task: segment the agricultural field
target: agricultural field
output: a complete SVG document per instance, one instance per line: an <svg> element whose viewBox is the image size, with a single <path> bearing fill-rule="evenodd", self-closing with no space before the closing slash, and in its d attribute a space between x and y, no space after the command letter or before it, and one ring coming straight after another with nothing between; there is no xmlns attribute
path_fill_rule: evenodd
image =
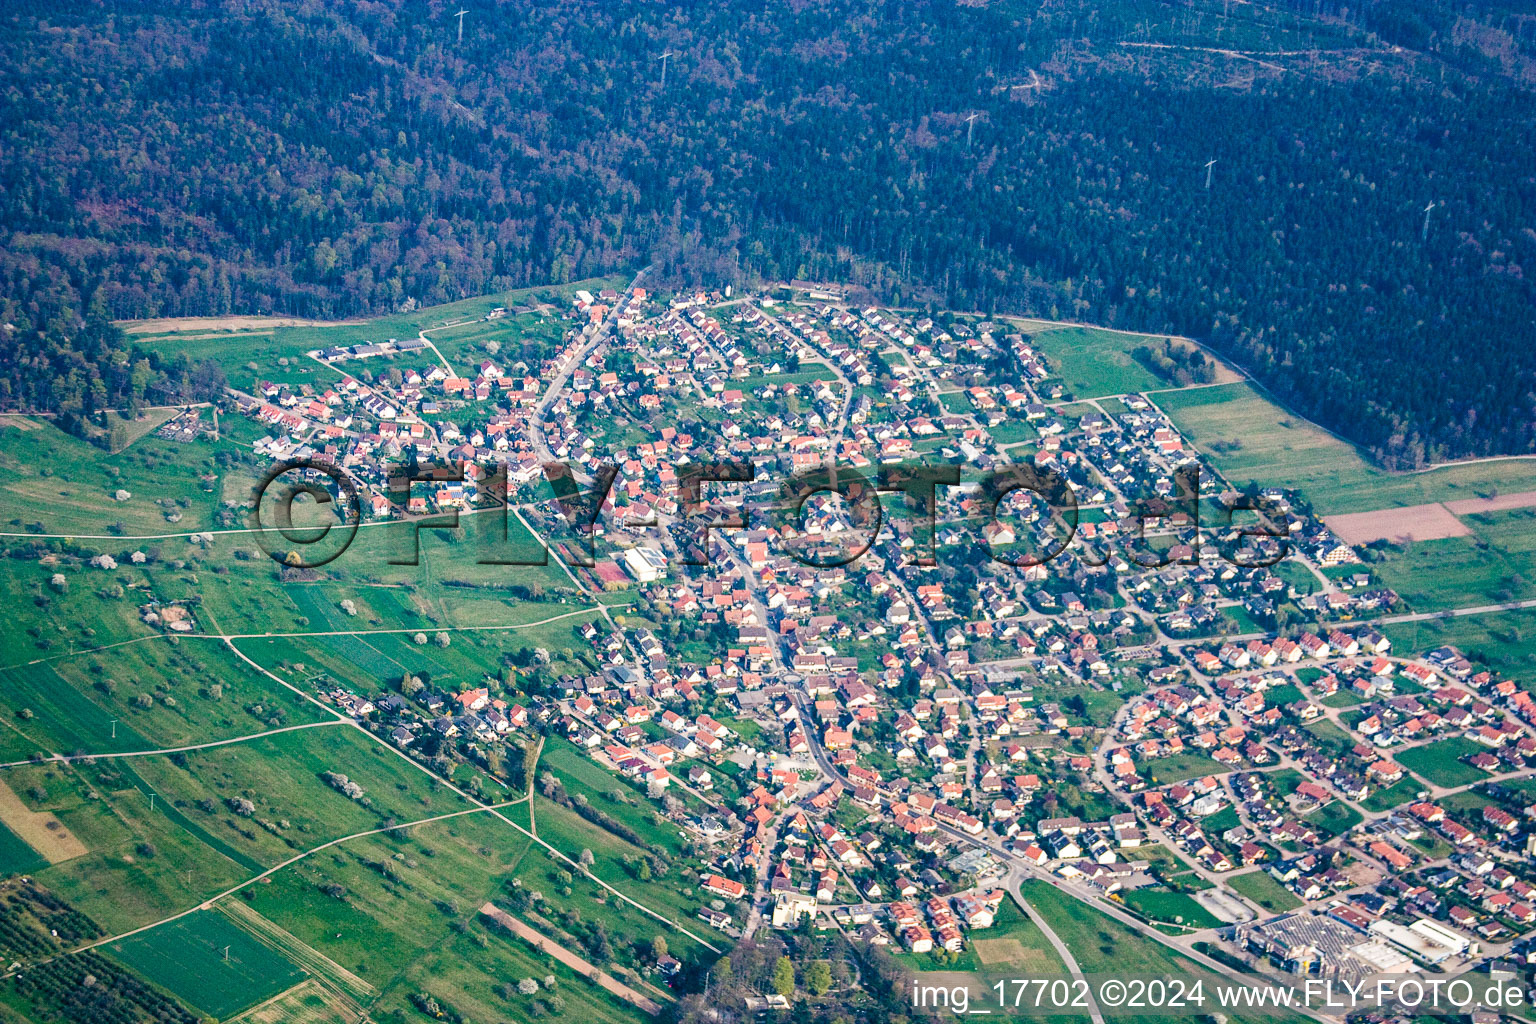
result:
<svg viewBox="0 0 1536 1024"><path fill-rule="evenodd" d="M520 891L532 900L521 917L568 946L592 941L593 928L601 926L615 962L603 966L612 974L634 960L631 951L660 932L679 956L688 956L689 939L612 900L598 901L589 896L590 883L575 880L572 898L561 898L553 888L570 866L555 861L529 838L487 814L474 814L352 841L284 869L253 890L248 906L301 952L294 958L372 1006L371 1016L380 1021L420 1019L412 997L424 993L461 1012L492 1021L500 1014L527 1020L534 1002L503 986L524 977L557 976L557 986L537 998L548 1001L556 993L579 1019L632 1020L639 1016L590 983L478 918L478 908L489 900L503 901ZM527 808L508 808L507 817L528 824Z"/></svg>
<svg viewBox="0 0 1536 1024"><path fill-rule="evenodd" d="M586 280L565 285L501 292L364 321L325 323L253 323L227 322L219 318L192 318L171 323L159 322L127 323L126 329L142 347L169 353L184 353L193 361L212 358L224 365L233 385L240 386L239 375L244 363L257 362L257 373L282 369L277 360L287 358L295 372L301 369L301 360L321 371L327 369L307 358L305 352L329 346L344 346L393 338L411 338L428 329L435 342L440 328L465 320L517 336L526 326L521 315L482 323L481 318L498 306L513 308L544 298L560 303L583 287L594 292L608 287L623 288L628 279L612 277ZM265 379L279 380L279 376L267 374Z"/></svg>
<svg viewBox="0 0 1536 1024"><path fill-rule="evenodd" d="M650 860L656 881L643 887L647 905L698 933L695 913L713 899L681 877L682 865L669 865L666 847L637 845L561 806L536 796L534 801L537 837L568 857L579 860L582 850L590 851L594 859L590 870L594 878L622 891L635 886L639 861ZM610 892L589 879L578 877L566 885L572 892L561 901L565 907L576 906L584 919L602 921L617 944L621 936L636 944L646 938L647 929L656 929L655 920L641 917L638 912L617 902ZM517 874L527 886L545 889L572 867L540 848L522 863ZM681 950L697 950L697 944L682 933L667 932L675 955L682 956ZM619 816L600 806L605 814Z"/></svg>
<svg viewBox="0 0 1536 1024"><path fill-rule="evenodd" d="M216 639L154 637L105 652L73 655L25 668L0 670L10 707L28 713L0 733L0 761L20 760L38 751L67 754L83 750L114 752L176 747L249 735L277 727L315 723L331 717L297 695L278 689Z"/></svg>
<svg viewBox="0 0 1536 1024"><path fill-rule="evenodd" d="M1485 497L1496 491L1521 491L1536 488L1536 461L1514 460L1450 466L1420 473L1394 473L1379 468L1348 443L1273 403L1247 382L1218 387L1180 390L1154 395L1155 402L1231 483L1240 486L1252 479L1262 485L1300 489L1321 514L1350 513L1432 502Z"/></svg>
<svg viewBox="0 0 1536 1024"><path fill-rule="evenodd" d="M297 966L235 925L230 918L214 910L203 910L103 947L106 953L210 1017L225 1019L298 985L308 976Z"/></svg>
<svg viewBox="0 0 1536 1024"><path fill-rule="evenodd" d="M337 996L318 982L311 980L302 983L289 991L245 1013L241 1018L242 1024L349 1024L355 1015L349 1009Z"/></svg>
<svg viewBox="0 0 1536 1024"><path fill-rule="evenodd" d="M6 861L28 865L6 869L6 873L39 870L47 865L62 863L87 854L87 848L51 813L31 809L0 777L0 848Z"/></svg>
<svg viewBox="0 0 1536 1024"><path fill-rule="evenodd" d="M134 341L144 349L171 354L185 354L193 363L210 359L223 367L230 387L252 394L258 382L268 380L296 388L306 385L319 391L336 384L344 376L341 370L309 357L307 351L317 346L304 344L300 339L309 337L309 330L288 326L278 326L259 330L184 330L160 334L150 333L136 335ZM323 328L339 332L359 328Z"/></svg>
<svg viewBox="0 0 1536 1024"><path fill-rule="evenodd" d="M32 809L52 813L89 852L37 872L38 880L114 932L133 929L186 909L190 901L223 891L300 852L345 835L465 808L462 798L432 783L425 774L348 726L296 731L181 755L129 758L78 765L35 765L9 769L7 780ZM350 799L319 778L326 770L345 774L364 788L366 801ZM249 801L248 814L237 802Z"/></svg>
<svg viewBox="0 0 1536 1024"><path fill-rule="evenodd" d="M31 873L45 866L47 861L11 829L0 823L0 875L8 876Z"/></svg>
<svg viewBox="0 0 1536 1024"><path fill-rule="evenodd" d="M1468 529L1465 536L1415 542L1387 548L1370 568L1382 582L1397 591L1415 611L1428 611L1513 602L1536 597L1536 531L1532 530L1536 509L1520 508L1466 515L1458 520Z"/></svg>
<svg viewBox="0 0 1536 1024"><path fill-rule="evenodd" d="M478 916L467 923L465 929L408 966L383 993L370 1013L381 1024L425 1020L414 997L424 994L468 1020L532 1020L549 1014L595 1024L624 1024L651 1019L555 959L532 948L529 944ZM637 979L627 979L644 994L658 1002L666 1002L665 991ZM530 996L517 991L517 981L528 978L540 981L540 990ZM553 986L544 986L547 978L553 978Z"/></svg>

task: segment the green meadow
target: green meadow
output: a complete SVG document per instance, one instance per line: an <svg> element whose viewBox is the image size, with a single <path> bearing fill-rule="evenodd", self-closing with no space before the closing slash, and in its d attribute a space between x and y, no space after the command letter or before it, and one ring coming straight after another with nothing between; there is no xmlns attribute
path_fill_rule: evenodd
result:
<svg viewBox="0 0 1536 1024"><path fill-rule="evenodd" d="M227 1019L292 987L308 977L301 969L247 933L222 913L206 909L106 946L106 953L212 1018Z"/></svg>

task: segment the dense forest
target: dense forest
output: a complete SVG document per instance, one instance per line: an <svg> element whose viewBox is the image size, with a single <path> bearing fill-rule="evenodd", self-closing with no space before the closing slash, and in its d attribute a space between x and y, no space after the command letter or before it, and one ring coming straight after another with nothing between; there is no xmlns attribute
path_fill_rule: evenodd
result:
<svg viewBox="0 0 1536 1024"><path fill-rule="evenodd" d="M1522 270L1535 256L1536 17L1514 0L1274 0L1269 5L1205 0L798 1L781 5L468 2L460 41L453 6L397 0L187 4L63 1L47 8L6 2L0 122L0 301L5 304L0 405L82 413L135 400L137 357L103 324L106 318L275 312L320 317L347 316L655 264L661 281L718 283L797 278L852 280L887 301L1033 313L1199 338L1251 371L1283 400L1399 467L1459 456L1536 450L1536 287ZM186 367L154 367L149 386L173 395L196 389Z"/></svg>

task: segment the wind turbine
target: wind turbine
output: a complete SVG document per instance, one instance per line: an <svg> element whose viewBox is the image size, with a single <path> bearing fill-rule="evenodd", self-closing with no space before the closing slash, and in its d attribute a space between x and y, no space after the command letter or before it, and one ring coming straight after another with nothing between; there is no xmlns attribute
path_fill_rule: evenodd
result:
<svg viewBox="0 0 1536 1024"><path fill-rule="evenodd" d="M967 150L971 150L972 137L974 122L980 115L979 113L973 113L965 119L967 123Z"/></svg>
<svg viewBox="0 0 1536 1024"><path fill-rule="evenodd" d="M662 68L660 84L660 88L664 91L666 76L668 59L675 54L671 51L666 51L657 58L662 62Z"/></svg>
<svg viewBox="0 0 1536 1024"><path fill-rule="evenodd" d="M1421 242L1427 242L1427 234L1429 229L1431 212L1438 204L1431 200L1424 209L1424 220L1421 235Z"/></svg>
<svg viewBox="0 0 1536 1024"><path fill-rule="evenodd" d="M462 44L464 16L468 13L467 9L462 9L453 16L458 17L458 42Z"/></svg>
<svg viewBox="0 0 1536 1024"><path fill-rule="evenodd" d="M1205 189L1209 191L1212 184L1213 165L1219 161L1214 158L1204 165L1207 172L1205 183Z"/></svg>

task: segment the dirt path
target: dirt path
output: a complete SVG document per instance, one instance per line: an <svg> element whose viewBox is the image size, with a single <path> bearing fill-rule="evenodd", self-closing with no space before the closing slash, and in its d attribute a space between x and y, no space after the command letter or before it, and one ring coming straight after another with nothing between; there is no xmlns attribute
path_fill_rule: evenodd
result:
<svg viewBox="0 0 1536 1024"><path fill-rule="evenodd" d="M138 751L91 753L72 755L53 754L47 757L0 763L0 769L51 763L72 763L78 761L89 761L166 755L248 742L291 731L348 724L344 720L337 719L289 726L254 734L182 746ZM4 810L4 793L0 792L0 812ZM4 783L0 781L0 790L5 791Z"/></svg>
<svg viewBox="0 0 1536 1024"><path fill-rule="evenodd" d="M1518 492L1498 494L1496 497L1484 498L1460 499L1443 503L1445 508L1457 515L1475 514L1536 506L1536 491L1527 490Z"/></svg>
<svg viewBox="0 0 1536 1024"><path fill-rule="evenodd" d="M340 326L359 325L369 322L362 320L323 321L289 317L229 316L225 317L191 317L120 321L116 324L129 334L156 334L192 330L219 331L249 331L280 327L307 326Z"/></svg>
<svg viewBox="0 0 1536 1024"><path fill-rule="evenodd" d="M661 1005L591 964L568 949L554 942L536 930L487 901L480 909L480 913L532 945L537 949L571 968L579 974L592 980L606 990L653 1016L659 1015L662 1009Z"/></svg>

